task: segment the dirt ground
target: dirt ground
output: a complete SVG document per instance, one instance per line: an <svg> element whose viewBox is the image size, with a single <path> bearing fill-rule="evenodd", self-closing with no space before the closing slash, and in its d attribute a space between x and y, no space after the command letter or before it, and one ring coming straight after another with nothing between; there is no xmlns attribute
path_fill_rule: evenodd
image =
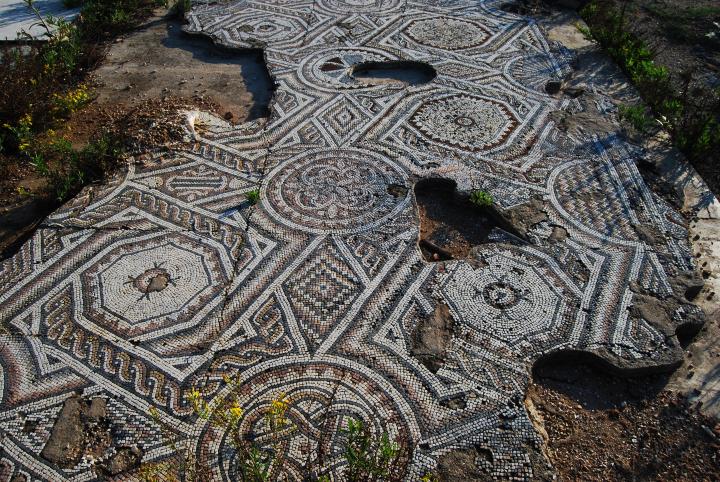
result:
<svg viewBox="0 0 720 482"><path fill-rule="evenodd" d="M184 98L191 98L196 96L209 97L218 107L217 112L226 119L238 123L266 116L272 94L271 81L260 51L229 51L214 46L211 40L203 37L194 37L182 32L182 22L158 17L152 19L137 31L112 45L103 64L94 72L98 104L136 105L150 98L158 99L170 94Z"/></svg>
<svg viewBox="0 0 720 482"><path fill-rule="evenodd" d="M546 450L560 480L717 480L720 476L720 425L720 310L715 293L718 289L717 231L713 229L716 216L706 214L690 222L693 245L706 285L695 300L706 312L706 325L686 347L684 363L672 373L638 378L624 378L572 360L536 369L528 394L527 403L536 424L546 441ZM658 53L658 61L668 65L675 74L692 66L703 82L717 82L719 48L711 46L716 39L703 38L718 17L705 7L719 8L718 2L631 0L628 17L644 38ZM635 103L639 99L617 68L611 64L606 56L580 35L575 26L577 19L565 18L545 5L550 37L579 52L575 82L593 82L617 103ZM653 182L662 180L663 170L651 176L639 165L651 188L682 209L683 201L673 198L673 191ZM711 165L695 165L705 180L711 182L719 167ZM667 28L667 22L674 23L673 28L686 30L689 36L682 38ZM579 119L594 129L605 129L591 119ZM672 16L659 19L658 8L665 8ZM567 0L569 4L583 3Z"/></svg>
<svg viewBox="0 0 720 482"><path fill-rule="evenodd" d="M642 38L656 55L655 62L668 68L672 78L678 88L691 96L705 96L694 88L699 87L710 91L720 89L720 3L716 0L631 0L628 4L628 18L632 31ZM720 195L720 167L717 153L711 156L694 160L693 164L716 195ZM692 79L686 89L683 80L686 76Z"/></svg>
<svg viewBox="0 0 720 482"><path fill-rule="evenodd" d="M624 378L611 375L584 364L563 363L537 369L528 394L528 402L535 417L536 426L544 427L548 455L556 470L559 480L605 481L610 480L683 480L704 481L717 480L720 470L720 425L716 420L703 415L690 405L684 396L665 390L668 379L667 375L638 378Z"/></svg>
<svg viewBox="0 0 720 482"><path fill-rule="evenodd" d="M496 223L483 212L472 204L469 199L458 194L453 181L438 179L417 183L415 187L415 195L420 221L420 237L419 246L426 260L431 261L442 261L452 259L461 259L467 257L472 247L484 243Z"/></svg>
<svg viewBox="0 0 720 482"><path fill-rule="evenodd" d="M134 149L153 143L160 144L177 139L177 129L167 123L156 127L153 115L179 125L171 113L183 108L203 107L234 123L240 123L266 116L272 95L273 85L259 51L229 51L214 46L210 40L184 34L181 21L165 18L162 10L138 29L109 45L105 60L89 77L96 100L56 129L58 134L70 140L76 149L80 149L102 130L121 131L124 139L135 135L143 137L132 142ZM48 190L47 180L36 173L27 160L6 156L0 164L0 259L10 256L32 232L45 216L57 208L59 203Z"/></svg>
<svg viewBox="0 0 720 482"><path fill-rule="evenodd" d="M720 28L715 23L720 21L720 3L716 0L632 0L629 4L629 17L636 32L645 40L656 55L656 62L667 67L672 71L677 73L691 69L695 71L697 76L709 84L717 87L720 83Z"/></svg>

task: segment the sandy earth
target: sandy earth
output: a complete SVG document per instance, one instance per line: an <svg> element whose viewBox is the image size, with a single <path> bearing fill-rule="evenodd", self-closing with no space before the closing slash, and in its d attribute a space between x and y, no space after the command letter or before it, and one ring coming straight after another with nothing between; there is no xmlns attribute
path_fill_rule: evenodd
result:
<svg viewBox="0 0 720 482"><path fill-rule="evenodd" d="M177 21L169 21L159 16L151 19L137 31L114 43L110 49L104 62L95 72L97 87L97 103L125 105L136 104L150 98L161 98L169 94L179 97L190 98L197 96L209 97L218 105L222 116L236 123L264 116L271 97L270 82L260 51L233 52L216 47L208 39L190 36L181 31L182 24Z"/></svg>

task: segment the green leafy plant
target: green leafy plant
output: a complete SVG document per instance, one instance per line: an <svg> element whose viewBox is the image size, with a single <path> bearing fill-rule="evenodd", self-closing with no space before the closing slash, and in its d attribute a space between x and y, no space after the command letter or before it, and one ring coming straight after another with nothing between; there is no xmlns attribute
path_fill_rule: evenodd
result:
<svg viewBox="0 0 720 482"><path fill-rule="evenodd" d="M653 118L646 114L646 108L641 105L624 105L619 107L618 111L620 120L626 122L639 132L644 132L649 128L652 123Z"/></svg>
<svg viewBox="0 0 720 482"><path fill-rule="evenodd" d="M82 18L81 28L84 38L93 40L109 38L132 28L142 19L151 14L153 9L165 5L165 0L85 0L81 14Z"/></svg>
<svg viewBox="0 0 720 482"><path fill-rule="evenodd" d="M260 198L260 191L259 189L255 189L246 193L246 197L248 201L251 206L257 204Z"/></svg>
<svg viewBox="0 0 720 482"><path fill-rule="evenodd" d="M474 204L479 207L488 207L493 205L494 201L493 197L489 192L482 190L476 190L471 193L470 197L470 201Z"/></svg>
<svg viewBox="0 0 720 482"><path fill-rule="evenodd" d="M77 111L89 103L91 99L90 92L85 84L80 84L75 88L69 90L63 94L55 93L52 99L54 106L53 106L58 116L68 116Z"/></svg>
<svg viewBox="0 0 720 482"><path fill-rule="evenodd" d="M255 437L248 437L239 430L246 414L240 405L238 395L240 386L238 381L226 376L222 379L230 388L230 395L219 403L210 403L201 389L196 388L189 391L187 400L195 415L205 420L225 434L234 451L239 480L250 482L264 482L287 479L284 473L284 451L282 446L283 438L296 429L287 416L293 401L283 392L278 393L270 400L263 418L265 429L261 438L265 446L261 447L254 442ZM347 463L346 476L349 482L391 481L398 482L404 478L404 466L401 461L405 452L398 444L392 441L387 433L374 434L359 420L348 418L347 427L339 430L344 437L344 456ZM149 415L161 431L164 439L172 454L171 460L142 464L137 474L140 479L147 482L194 481L208 480L212 476L194 458L192 450L186 445L187 440L178 438L170 427L163 422L160 413L156 408L152 408ZM317 474L309 468L305 479L330 482L329 474ZM424 481L436 481L430 473ZM322 459L322 454L316 454L318 459Z"/></svg>
<svg viewBox="0 0 720 482"><path fill-rule="evenodd" d="M33 124L32 116L29 114L24 114L18 121L16 125L4 124L3 126L14 138L17 150L21 152L25 152L30 147L34 137L32 130Z"/></svg>
<svg viewBox="0 0 720 482"><path fill-rule="evenodd" d="M350 418L347 422L347 428L340 431L347 436L344 454L347 464L346 473L349 482L389 480L400 480L403 474L399 463L401 451L397 443L390 441L388 434L384 433L379 436L374 435L362 421Z"/></svg>
<svg viewBox="0 0 720 482"><path fill-rule="evenodd" d="M244 437L239 428L245 414L237 399L238 382L226 376L223 380L232 388L231 397L216 405L211 405L205 400L202 390L192 388L187 397L194 413L200 418L204 419L227 434L228 439L235 452L240 480L251 482L265 482L276 479L273 475L273 471L280 473L282 469L282 456L278 456L280 436L295 429L286 415L290 402L285 393L279 393L272 399L264 418L268 437L273 446L273 450L262 449ZM191 451L177 443L177 439L161 420L158 409L152 408L150 414L155 423L160 426L167 444L171 449L177 460L175 464L165 462L154 464L142 464L138 474L145 482L176 480L197 481L208 480L208 474L203 473L203 467L194 460Z"/></svg>
<svg viewBox="0 0 720 482"><path fill-rule="evenodd" d="M705 86L694 81L694 71L688 70L671 75L666 67L655 63L655 53L629 26L627 11L629 2L618 2L614 0L592 0L580 12L590 29L590 34L613 58L625 72L639 91L644 101L652 112L652 116L646 116L643 108L639 106L620 109L621 118L640 131L646 131L650 124L650 119L655 118L670 134L676 146L687 155L689 159L704 176L708 175L718 180L715 166L720 159L720 89ZM669 12L666 8L656 15L663 21L681 22L696 19L708 12L704 7L692 8Z"/></svg>

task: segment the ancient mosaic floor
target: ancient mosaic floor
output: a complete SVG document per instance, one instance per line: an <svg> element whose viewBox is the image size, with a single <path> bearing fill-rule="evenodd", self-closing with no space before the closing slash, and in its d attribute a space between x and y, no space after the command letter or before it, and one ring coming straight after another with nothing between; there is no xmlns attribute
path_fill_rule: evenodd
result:
<svg viewBox="0 0 720 482"><path fill-rule="evenodd" d="M642 182L631 150L617 138L565 134L551 121L550 112L582 108L574 99L547 95L545 85L568 70L568 53L547 42L533 21L499 10L497 2L460 0L246 0L196 7L189 15L188 32L208 35L223 46L262 48L277 87L269 121L235 126L207 122L193 147L132 165L127 173L103 188L90 189L50 217L14 257L0 264L0 318L7 329L0 337L0 426L4 475L49 480L87 480L95 477L87 457L71 468L57 467L39 456L65 399L75 393L106 398L114 439L142 448L145 461L162 460L169 452L147 412L153 406L221 480L235 480L234 465L226 435L193 415L186 394L199 383L215 402L229 395L224 374L242 382L241 400L247 411L243 430L262 430L261 418L271 397L284 390L293 402L289 416L296 428L283 443L289 470L299 477L321 447L323 468L337 480L343 469L337 429L349 415L387 432L412 450L408 479L413 480L435 467L439 458L453 449L477 446L491 451L484 468L499 478L532 476L531 451L540 443L522 403L531 365L545 354L558 351L588 351L625 370L671 364L682 357L675 328L700 321L698 310L678 296L684 273L693 268L684 220ZM500 208L535 219L516 237L499 230L468 259L436 263L424 261L417 246L418 224L412 187L419 178L453 178L461 191L488 190ZM445 305L456 322L443 364L428 367L411 354L415 328ZM416 60L435 67L437 78L417 86L357 81L351 71L357 63ZM250 207L245 194L259 186L260 204Z"/></svg>

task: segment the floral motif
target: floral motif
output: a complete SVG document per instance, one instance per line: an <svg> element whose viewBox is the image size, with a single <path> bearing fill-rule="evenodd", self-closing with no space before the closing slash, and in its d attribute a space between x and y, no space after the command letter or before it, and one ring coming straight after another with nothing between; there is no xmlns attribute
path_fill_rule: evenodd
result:
<svg viewBox="0 0 720 482"><path fill-rule="evenodd" d="M502 143L505 139L517 125L517 121L511 112L503 105L498 102L467 95L457 95L427 102L420 106L410 119L410 123L424 135L433 140L466 150L477 151L490 149Z"/></svg>
<svg viewBox="0 0 720 482"><path fill-rule="evenodd" d="M387 159L367 151L344 149L343 150L314 152L283 165L271 175L266 185L269 211L274 215L312 232L348 232L370 228L376 223L399 211L407 202L407 197L394 197L388 193L387 188L390 184L402 183L402 172Z"/></svg>
<svg viewBox="0 0 720 482"><path fill-rule="evenodd" d="M447 17L435 17L412 22L405 30L406 34L418 43L428 46L445 50L460 50L482 45L489 39L490 35L486 29L476 22Z"/></svg>

